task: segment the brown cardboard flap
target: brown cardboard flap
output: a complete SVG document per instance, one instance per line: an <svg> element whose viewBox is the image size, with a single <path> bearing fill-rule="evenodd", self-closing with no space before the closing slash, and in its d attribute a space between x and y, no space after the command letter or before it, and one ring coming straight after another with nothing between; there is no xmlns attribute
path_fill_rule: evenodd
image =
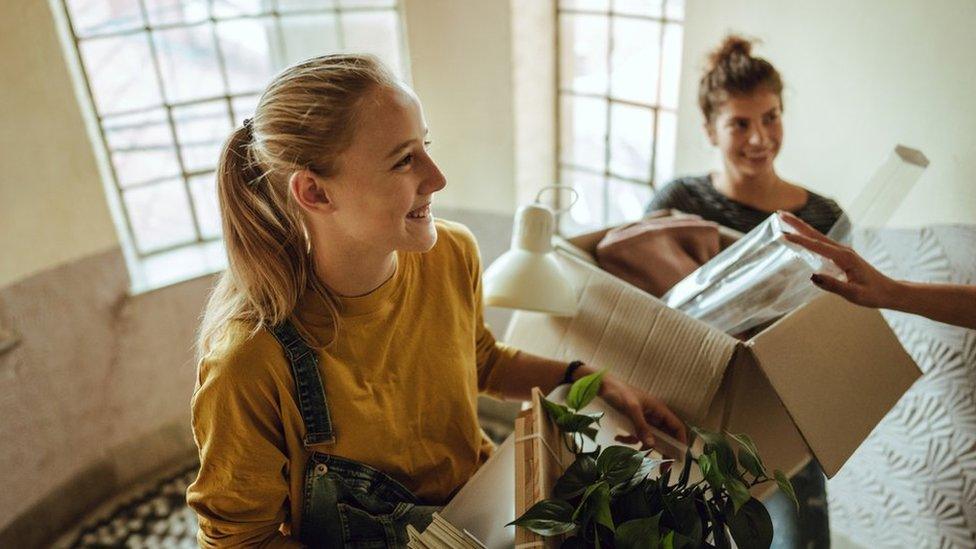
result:
<svg viewBox="0 0 976 549"><path fill-rule="evenodd" d="M853 305L832 294L825 294L780 320L749 342L761 367L827 475L833 476L897 401L921 374L878 311Z"/></svg>
<svg viewBox="0 0 976 549"><path fill-rule="evenodd" d="M709 419L704 426L709 429L736 434L746 434L755 442L763 462L770 474L778 469L790 476L797 472L808 462L810 455L807 445L780 399L759 366L750 349L743 346L738 349L709 412ZM775 491L776 483L767 483L753 487L752 494L761 499Z"/></svg>
<svg viewBox="0 0 976 549"><path fill-rule="evenodd" d="M735 339L667 307L652 296L561 250L557 255L561 265L570 275L579 293L579 312L573 318L561 318L535 313L517 312L512 318L505 338L506 342L525 351L560 360L582 360L598 368L607 368L621 379L660 397L685 420L695 422L703 418L720 383L737 344Z"/></svg>

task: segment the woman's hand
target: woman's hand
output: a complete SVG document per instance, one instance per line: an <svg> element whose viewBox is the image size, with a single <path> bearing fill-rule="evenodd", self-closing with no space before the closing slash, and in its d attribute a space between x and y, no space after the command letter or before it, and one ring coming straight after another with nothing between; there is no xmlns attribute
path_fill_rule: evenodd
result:
<svg viewBox="0 0 976 549"><path fill-rule="evenodd" d="M780 212L780 218L799 232L797 234L785 233L784 237L788 240L833 261L847 276L847 282L832 277L818 274L813 275L811 279L818 287L839 295L856 304L869 307L893 308L898 292L898 283L881 273L849 247L836 243L791 213Z"/></svg>
<svg viewBox="0 0 976 549"><path fill-rule="evenodd" d="M634 426L634 435L617 437L618 441L628 444L642 443L645 447L653 447L656 441L651 429L651 425L673 436L683 444L687 444L687 433L684 423L658 398L618 380L608 373L603 379L599 395L610 405L630 419Z"/></svg>

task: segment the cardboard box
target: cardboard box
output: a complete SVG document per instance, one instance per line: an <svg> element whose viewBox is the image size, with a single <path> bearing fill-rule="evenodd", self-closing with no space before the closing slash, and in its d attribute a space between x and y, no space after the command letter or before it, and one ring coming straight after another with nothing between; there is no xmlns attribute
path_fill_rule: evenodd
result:
<svg viewBox="0 0 976 549"><path fill-rule="evenodd" d="M506 342L528 352L565 361L580 359L598 368L606 368L625 381L661 397L688 423L710 429L750 435L755 441L767 467L793 474L806 464L812 452L828 476L833 476L921 373L877 310L855 306L827 292L776 322L747 341L741 341L670 308L656 298L600 269L593 259L594 248L608 228L560 242L556 247L557 258L578 291L579 311L575 317L555 317L539 313L516 311L508 327ZM727 232L722 240L730 243L736 236Z"/></svg>

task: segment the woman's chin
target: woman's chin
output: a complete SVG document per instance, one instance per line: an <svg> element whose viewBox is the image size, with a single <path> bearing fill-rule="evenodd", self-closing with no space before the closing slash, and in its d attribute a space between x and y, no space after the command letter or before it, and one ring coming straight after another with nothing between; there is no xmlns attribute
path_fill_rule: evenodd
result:
<svg viewBox="0 0 976 549"><path fill-rule="evenodd" d="M426 252L433 248L437 241L437 233L436 226L431 219L430 223L420 224L409 228L407 237L404 242L399 248L401 251L420 252Z"/></svg>

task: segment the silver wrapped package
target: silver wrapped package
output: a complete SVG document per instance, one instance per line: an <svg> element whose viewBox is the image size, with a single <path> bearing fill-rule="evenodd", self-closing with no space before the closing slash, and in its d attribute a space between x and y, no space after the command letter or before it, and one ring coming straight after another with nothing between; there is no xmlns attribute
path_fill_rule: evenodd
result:
<svg viewBox="0 0 976 549"><path fill-rule="evenodd" d="M820 290L810 281L811 274L820 273L846 280L844 273L831 261L785 240L784 231L794 231L774 213L762 223L673 287L662 299L668 305L729 334L736 335L784 315L815 297Z"/></svg>

